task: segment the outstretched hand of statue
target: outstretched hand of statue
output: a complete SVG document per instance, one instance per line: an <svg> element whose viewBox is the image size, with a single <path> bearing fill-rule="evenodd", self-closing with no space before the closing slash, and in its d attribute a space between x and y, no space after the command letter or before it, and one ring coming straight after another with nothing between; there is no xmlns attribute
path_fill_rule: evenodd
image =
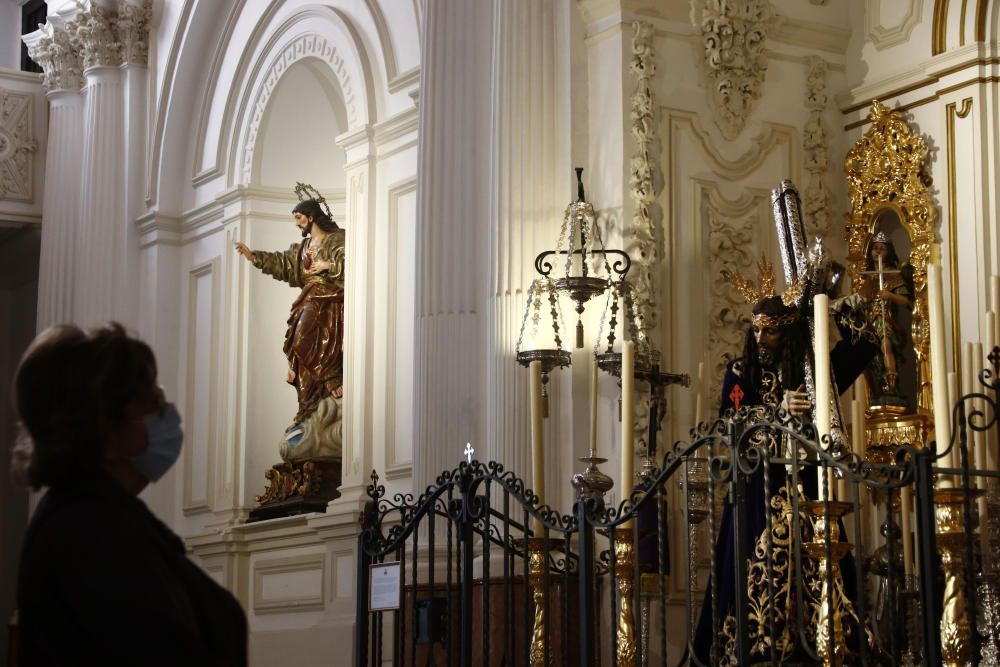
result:
<svg viewBox="0 0 1000 667"><path fill-rule="evenodd" d="M240 242L235 242L235 247L238 253L242 255L246 259L252 262L255 258L254 252L247 247L244 243Z"/></svg>

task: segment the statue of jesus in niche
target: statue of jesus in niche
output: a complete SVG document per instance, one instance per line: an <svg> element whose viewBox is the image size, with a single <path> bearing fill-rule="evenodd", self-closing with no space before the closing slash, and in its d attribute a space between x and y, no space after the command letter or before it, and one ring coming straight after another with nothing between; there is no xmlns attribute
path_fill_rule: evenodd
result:
<svg viewBox="0 0 1000 667"><path fill-rule="evenodd" d="M301 290L291 306L283 349L288 362L287 382L295 387L299 408L278 444L282 462L265 474L271 485L257 500L265 505L300 496L307 498L322 487L328 492L339 486L342 451L342 425L345 249L345 231L334 222L323 197L310 186L299 183L295 188L300 200L291 213L303 240L290 246L289 250L272 252L252 250L242 243L236 242L236 250L262 272ZM302 198L310 190L315 197Z"/></svg>

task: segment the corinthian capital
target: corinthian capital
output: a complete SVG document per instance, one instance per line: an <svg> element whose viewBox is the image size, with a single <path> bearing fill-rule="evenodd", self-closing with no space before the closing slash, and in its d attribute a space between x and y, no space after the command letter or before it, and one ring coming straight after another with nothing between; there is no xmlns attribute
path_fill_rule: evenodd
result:
<svg viewBox="0 0 1000 667"><path fill-rule="evenodd" d="M125 0L118 0L117 36L121 46L121 56L123 64L146 65L148 60L148 44L149 24L151 17L152 9L150 0L140 0L139 4Z"/></svg>
<svg viewBox="0 0 1000 667"><path fill-rule="evenodd" d="M82 58L84 71L94 67L116 67L121 63L120 50L120 45L116 37L113 27L114 16L101 6L90 1L87 5L81 5L80 10L73 22L75 41L79 47Z"/></svg>
<svg viewBox="0 0 1000 667"><path fill-rule="evenodd" d="M43 86L47 92L66 90L77 91L82 87L82 70L80 57L70 34L64 27L50 23L40 27L41 36L33 40L25 39L30 57L43 68Z"/></svg>

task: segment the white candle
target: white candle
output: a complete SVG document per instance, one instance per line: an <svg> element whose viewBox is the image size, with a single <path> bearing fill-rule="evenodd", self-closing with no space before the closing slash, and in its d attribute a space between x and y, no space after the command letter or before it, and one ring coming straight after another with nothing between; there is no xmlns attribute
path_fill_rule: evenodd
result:
<svg viewBox="0 0 1000 667"><path fill-rule="evenodd" d="M906 486L901 489L900 497L902 540L903 546L904 572L907 577L913 574L913 552L911 538L911 519L912 497L912 490L910 486Z"/></svg>
<svg viewBox="0 0 1000 667"><path fill-rule="evenodd" d="M598 379L599 375L596 357L592 362L591 367L591 383L590 406L590 456L596 456L597 446L597 409L598 387Z"/></svg>
<svg viewBox="0 0 1000 667"><path fill-rule="evenodd" d="M544 466L544 440L543 429L541 361L536 360L529 363L530 381L531 415L532 449L532 480L533 490L539 498L539 505L544 505L545 501L544 486L545 475ZM535 519L535 531L541 531L541 522Z"/></svg>
<svg viewBox="0 0 1000 667"><path fill-rule="evenodd" d="M831 397L829 338L829 298L824 293L814 296L814 376L816 395L815 413L818 439L821 447L827 447L829 443L823 440L830 435ZM822 476L823 470L830 471L820 465L817 469L818 497L821 501L827 499ZM831 478L827 477L827 486Z"/></svg>
<svg viewBox="0 0 1000 667"><path fill-rule="evenodd" d="M972 431L970 449L970 465L977 470L984 470L986 463L986 433L982 431ZM982 393L983 388L979 382L978 376L984 360L982 343L972 343L970 357L971 374L968 383L968 392ZM981 399L975 399L974 406L976 410L985 414L986 408L985 402ZM976 485L977 480L973 478L972 483Z"/></svg>
<svg viewBox="0 0 1000 667"><path fill-rule="evenodd" d="M621 431L622 438L621 457L621 499L626 499L631 495L633 488L634 445L633 440L634 388L634 342L627 341L623 343L622 352L621 378L622 382L622 408Z"/></svg>
<svg viewBox="0 0 1000 667"><path fill-rule="evenodd" d="M852 440L852 448L855 454L863 459L865 456L866 444L865 421L865 380L863 375L858 377L853 386L852 415L852 424L851 428Z"/></svg>
<svg viewBox="0 0 1000 667"><path fill-rule="evenodd" d="M704 362L699 362L697 374L695 406L695 423L697 424L701 422L704 417L703 413L704 407Z"/></svg>
<svg viewBox="0 0 1000 667"><path fill-rule="evenodd" d="M948 416L949 420L954 418L954 406L959 395L959 388L960 380L957 372L947 372L947 394ZM944 466L953 468L958 467L960 462L959 453L959 446L956 441L955 445L949 452L943 463ZM949 439L954 434L949 430ZM947 442L943 445L947 447Z"/></svg>
<svg viewBox="0 0 1000 667"><path fill-rule="evenodd" d="M990 303L990 309L993 314L1000 313L1000 275L995 274L991 276Z"/></svg>
<svg viewBox="0 0 1000 667"><path fill-rule="evenodd" d="M942 282L942 270L940 265L928 264L927 269L927 282L931 352L931 377L934 407L934 417L935 437L938 453L947 449L950 439L950 408L948 400L947 377L945 354L944 312ZM942 487L953 487L952 480L941 477L940 482ZM950 467L949 461L942 459L939 464L944 467Z"/></svg>
<svg viewBox="0 0 1000 667"><path fill-rule="evenodd" d="M992 365L988 358L994 348L998 344L997 337L997 327L996 312L990 312L986 314L986 348L985 352L986 358L982 359L983 367L992 369ZM997 444L995 428L990 428L985 435L985 454L983 460L984 465L990 470L997 470L996 452Z"/></svg>
<svg viewBox="0 0 1000 667"><path fill-rule="evenodd" d="M961 361L962 365L960 382L961 392L952 400L951 405L954 406L955 401L974 390L972 381L974 370L973 344L970 342L965 342L962 347ZM973 436L971 432L971 428L966 428L969 463L971 468L973 465ZM955 461L957 465L961 465L961 458L960 451L955 450ZM970 412L971 405L966 405L966 421Z"/></svg>

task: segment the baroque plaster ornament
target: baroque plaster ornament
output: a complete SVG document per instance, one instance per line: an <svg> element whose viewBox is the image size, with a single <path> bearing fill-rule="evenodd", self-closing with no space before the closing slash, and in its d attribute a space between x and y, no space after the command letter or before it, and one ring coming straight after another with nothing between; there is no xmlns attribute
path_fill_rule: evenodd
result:
<svg viewBox="0 0 1000 667"><path fill-rule="evenodd" d="M764 46L770 24L775 20L775 12L769 0L693 0L692 18L702 34L702 82L708 92L708 101L717 124L726 139L735 139L742 131L750 114L753 101L761 96L767 65Z"/></svg>
<svg viewBox="0 0 1000 667"><path fill-rule="evenodd" d="M750 309L745 300L733 290L721 272L728 267L737 271L749 269L753 264L753 257L757 252L753 233L755 216L751 215L742 220L725 221L722 212L712 207L707 199L703 204L708 210L710 273L712 279L710 299L709 360L713 366L709 373L710 379L709 397L716 408L726 367L734 350L742 349L744 332L751 322Z"/></svg>
<svg viewBox="0 0 1000 667"><path fill-rule="evenodd" d="M100 5L90 2L86 6L80 5L81 10L72 23L75 42L81 54L84 72L90 68L103 67L116 67L121 64L120 44L113 27L115 17Z"/></svg>
<svg viewBox="0 0 1000 667"><path fill-rule="evenodd" d="M806 91L805 105L810 111L803 133L803 146L805 154L805 168L809 175L803 196L803 213L810 232L819 236L826 236L829 230L830 218L831 191L825 177L829 163L829 134L823 119L823 113L828 103L827 82L828 63L821 58L811 55L807 60Z"/></svg>
<svg viewBox="0 0 1000 667"><path fill-rule="evenodd" d="M33 201L33 154L39 147L32 133L32 96L0 88L0 200L17 201Z"/></svg>
<svg viewBox="0 0 1000 667"><path fill-rule="evenodd" d="M118 0L118 17L116 23L117 32L121 50L121 59L123 64L146 66L148 61L148 44L149 24L152 13L151 0L145 0L139 5L133 4L125 0Z"/></svg>
<svg viewBox="0 0 1000 667"><path fill-rule="evenodd" d="M72 35L64 28L55 26L50 23L40 27L46 34L34 44L28 47L29 55L43 70L43 87L47 92L64 91L78 91L82 86L82 66L79 53L74 44Z"/></svg>
<svg viewBox="0 0 1000 667"><path fill-rule="evenodd" d="M630 161L629 193L633 203L633 213L629 228L638 252L634 296L634 305L640 338L647 341L658 323L654 274L660 259L657 249L657 238L661 237L659 209L654 204L658 190L659 169L655 157L658 153L656 146L658 139L656 133L655 102L653 97L651 81L656 72L653 48L654 31L651 24L637 21L633 23L632 54L629 69L636 78L636 84L631 100L631 131L636 144L636 150Z"/></svg>

